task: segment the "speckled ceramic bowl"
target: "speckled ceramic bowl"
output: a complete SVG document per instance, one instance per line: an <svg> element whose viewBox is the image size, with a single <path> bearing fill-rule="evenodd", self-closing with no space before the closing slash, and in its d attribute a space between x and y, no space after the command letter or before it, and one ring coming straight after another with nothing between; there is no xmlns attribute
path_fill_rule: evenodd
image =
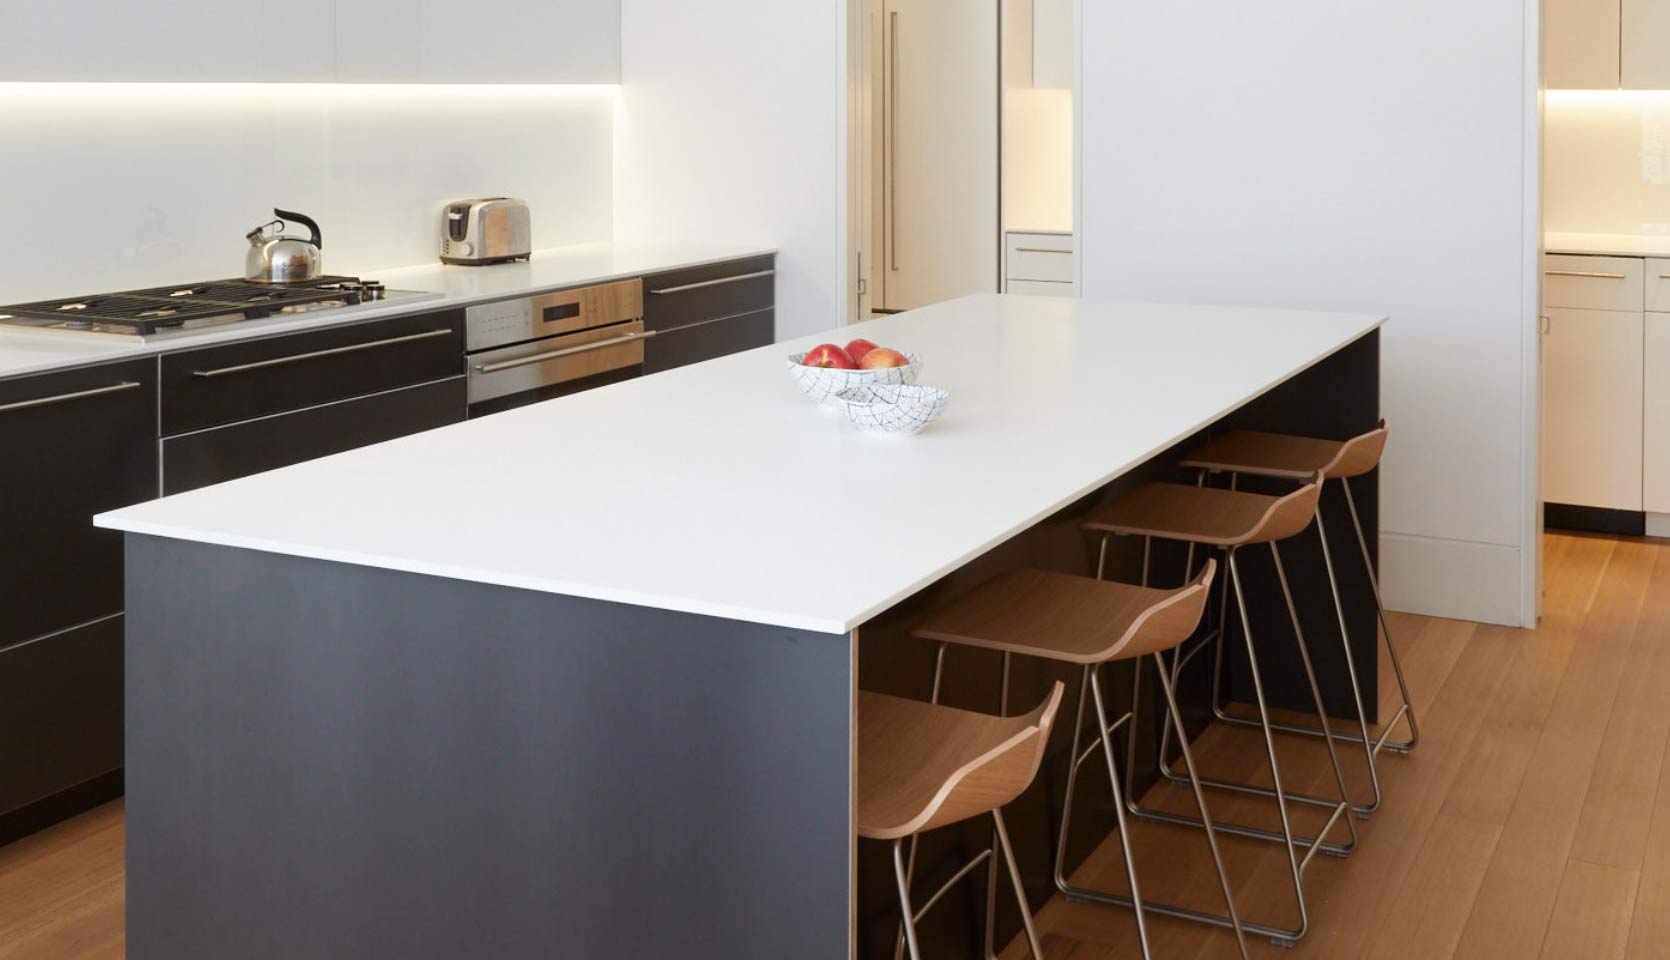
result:
<svg viewBox="0 0 1670 960"><path fill-rule="evenodd" d="M906 357L909 362L906 366L870 369L846 369L804 366L801 362L805 356L805 352L790 354L787 363L790 376L807 396L820 403L829 404L834 395L842 391L870 386L911 384L916 381L922 366L922 359L916 354L907 352Z"/></svg>
<svg viewBox="0 0 1670 960"><path fill-rule="evenodd" d="M916 434L938 419L948 403L949 393L942 389L918 385L890 385L884 384L853 388L836 394L835 401L852 423L866 431L899 434Z"/></svg>

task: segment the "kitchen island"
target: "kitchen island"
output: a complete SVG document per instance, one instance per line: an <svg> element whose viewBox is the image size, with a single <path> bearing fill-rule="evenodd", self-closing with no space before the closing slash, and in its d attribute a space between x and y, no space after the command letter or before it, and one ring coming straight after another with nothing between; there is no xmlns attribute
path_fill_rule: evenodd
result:
<svg viewBox="0 0 1670 960"><path fill-rule="evenodd" d="M783 343L105 514L98 524L127 532L128 952L134 958L549 955L835 957L891 951L891 905L851 835L852 715L856 687L922 695L931 653L902 637L909 618L976 578L1018 562L1084 571L1090 549L1072 519L1130 482L1167 473L1167 452L1222 424L1346 436L1371 428L1378 417L1378 316L980 295L841 330L924 356L923 382L951 390L946 416L916 438L866 435L797 394L782 359L817 338ZM1059 744L1011 827L1035 898L1047 885L1049 781L1065 774ZM948 685L947 700L996 708L991 664L967 664ZM1353 645L1373 650L1373 609L1364 590L1346 593ZM1017 669L1012 703L1024 704L1049 673ZM1330 605L1308 596L1307 622L1328 624ZM1370 480L1358 500L1374 530L1377 500ZM1339 688L1338 654L1318 667Z"/></svg>

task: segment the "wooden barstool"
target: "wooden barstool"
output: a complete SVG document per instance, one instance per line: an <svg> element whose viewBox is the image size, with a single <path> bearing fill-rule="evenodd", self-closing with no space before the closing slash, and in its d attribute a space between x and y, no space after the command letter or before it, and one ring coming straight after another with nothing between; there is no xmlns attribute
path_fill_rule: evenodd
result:
<svg viewBox="0 0 1670 960"><path fill-rule="evenodd" d="M1291 946L1309 931L1302 875L1318 851L1346 857L1356 849L1357 834L1343 773L1328 724L1319 687L1276 543L1296 535L1308 527L1322 488L1320 475L1283 497L1181 484L1147 483L1090 514L1081 526L1102 536L1098 576L1104 573L1108 537L1119 534L1144 537L1143 581L1147 584L1151 543L1155 537L1183 542L1195 546L1224 550L1229 573L1227 588L1233 591L1240 618L1274 788L1191 775L1191 783L1275 799L1280 819L1281 831L1219 821L1215 826L1218 831L1284 844L1288 855L1291 879L1300 919L1295 929L1245 921L1244 928L1269 937L1279 945ZM1255 544L1269 545L1334 772L1339 796L1332 798L1289 792L1283 787L1263 685L1237 561L1238 551ZM1183 666L1208 643L1215 645L1219 664L1211 698L1217 703L1226 632L1222 618L1218 627L1190 652L1178 647L1169 670L1174 685ZM1330 809L1330 816L1314 838L1294 835L1288 805L1291 800ZM1203 820L1142 807L1136 800L1128 768L1126 805L1133 814L1147 820L1202 827ZM1180 784L1181 780L1166 763L1172 725L1163 726L1158 765L1161 774ZM1343 820L1350 838L1345 842L1329 841L1326 836ZM1133 684L1133 710L1140 697L1140 670ZM1132 752L1136 747L1134 727L1127 745ZM1297 848L1308 848L1301 859Z"/></svg>
<svg viewBox="0 0 1670 960"><path fill-rule="evenodd" d="M1320 472L1324 481L1338 479L1344 492L1375 602L1378 621L1403 702L1376 739L1369 736L1363 693L1347 632L1337 579L1319 503L1315 519L1341 631L1343 649L1357 709L1360 734L1336 733L1336 738L1364 745L1373 796L1368 803L1353 804L1356 812L1366 815L1379 808L1382 794L1375 761L1382 747L1405 754L1418 743L1419 730L1401 663L1390 634L1378 586L1378 580L1352 494L1350 479L1367 473L1378 465L1389 433L1383 419L1374 430L1344 441L1250 431L1235 431L1216 438L1186 457L1181 465L1212 473L1247 474L1305 483ZM1318 737L1324 732L1316 727L1274 722L1275 730ZM1401 742L1388 739L1400 720L1407 720L1410 738ZM1214 703L1218 718L1230 723L1256 725L1250 719L1231 715Z"/></svg>
<svg viewBox="0 0 1670 960"><path fill-rule="evenodd" d="M1058 681L1043 704L1023 717L997 717L864 691L858 692L858 726L856 832L860 837L892 841L904 936L912 960L921 960L914 925L954 884L1001 849L1013 886L1034 960L1044 958L1000 809L1033 782L1064 690ZM996 843L964 866L917 911L913 906L903 852L903 838L989 813L994 821Z"/></svg>
<svg viewBox="0 0 1670 960"><path fill-rule="evenodd" d="M1162 590L1038 570L1020 570L998 575L927 617L911 635L939 642L934 685L936 697L948 643L1003 652L1005 700L1010 656L1017 654L1081 666L1082 674L1061 823L1057 839L1054 878L1057 887L1069 896L1129 907L1134 910L1144 957L1150 957L1145 912L1152 912L1232 928L1243 956L1247 956L1241 925L1206 803L1161 654L1182 644L1199 626L1217 564L1211 559L1197 577L1180 589ZM1111 737L1122 724L1136 725L1130 712L1109 723L1099 668L1108 663L1152 656L1162 668L1160 677L1172 724L1176 727L1228 911L1222 916L1168 904L1148 902L1142 899ZM1097 742L1080 752L1086 708L1094 703L1097 740L1108 768L1131 894L1127 897L1075 886L1063 874L1077 776L1082 765L1098 751Z"/></svg>

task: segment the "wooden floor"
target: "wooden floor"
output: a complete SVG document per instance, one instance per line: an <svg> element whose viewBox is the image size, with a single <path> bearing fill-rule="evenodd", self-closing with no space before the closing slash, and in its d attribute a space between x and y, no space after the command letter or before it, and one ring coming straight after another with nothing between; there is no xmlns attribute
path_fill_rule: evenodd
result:
<svg viewBox="0 0 1670 960"><path fill-rule="evenodd" d="M1536 632L1396 615L1391 623L1414 691L1423 740L1410 756L1382 755L1383 809L1360 826L1361 846L1349 860L1315 859L1306 876L1312 932L1291 952L1250 939L1254 956L1293 958L1569 958L1670 958L1670 764L1664 763L1670 729L1670 544L1559 535L1547 539L1545 620ZM72 960L123 956L122 807L118 802L0 850L0 960ZM1200 834L1146 823L1133 830L1145 896L1221 910L1215 879ZM1057 900L1043 906L1039 918L1050 960L1096 960L1139 957L1129 912ZM1298 922L1280 846L1227 839L1225 851L1245 917L1286 925ZM1201 742L1197 757L1205 773L1244 778L1268 774L1257 732L1213 728ZM1156 958L1235 957L1226 933L1156 917L1149 928ZM1316 793L1332 786L1324 752L1310 740L1279 740L1285 786ZM1123 890L1118 841L1109 840L1075 876L1082 883ZM1274 824L1268 805L1214 793L1214 817ZM1193 802L1166 787L1148 800L1186 812ZM1364 789L1360 754L1345 754L1353 788ZM1004 957L1024 958L1025 947L1015 942Z"/></svg>

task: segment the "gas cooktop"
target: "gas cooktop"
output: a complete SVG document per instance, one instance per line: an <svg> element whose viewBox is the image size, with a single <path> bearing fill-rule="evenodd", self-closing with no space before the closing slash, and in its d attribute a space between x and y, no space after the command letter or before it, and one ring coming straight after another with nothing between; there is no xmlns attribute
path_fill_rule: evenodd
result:
<svg viewBox="0 0 1670 960"><path fill-rule="evenodd" d="M305 282L277 284L232 279L21 304L0 306L0 323L38 329L146 339L200 330L204 327L309 312L342 309L376 301L428 298L432 295L414 291L386 290L381 283L343 276L328 276Z"/></svg>

